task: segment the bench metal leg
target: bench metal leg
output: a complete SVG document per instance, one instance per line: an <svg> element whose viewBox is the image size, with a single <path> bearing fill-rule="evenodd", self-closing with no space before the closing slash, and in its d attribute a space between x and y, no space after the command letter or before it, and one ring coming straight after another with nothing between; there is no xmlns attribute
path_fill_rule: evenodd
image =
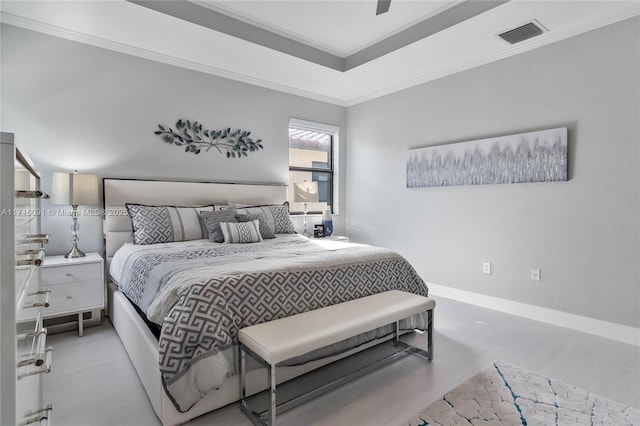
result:
<svg viewBox="0 0 640 426"><path fill-rule="evenodd" d="M239 365L240 373L240 390L241 402L245 405L246 393L246 354L243 349L241 344L239 344L239 357L240 367Z"/></svg>
<svg viewBox="0 0 640 426"><path fill-rule="evenodd" d="M429 310L427 313L427 319L428 323L427 325L426 340L427 338L426 346L427 350L426 351L408 344L400 340L400 321L396 321L394 325L394 333L395 335L393 339L394 345L409 353L413 354L430 361L433 359L434 348L433 337L433 321L434 319L433 310Z"/></svg>
<svg viewBox="0 0 640 426"><path fill-rule="evenodd" d="M433 358L434 352L433 337L434 323L433 325L434 319L433 310L429 310L427 313L428 322L427 335L427 358L431 361Z"/></svg>
<svg viewBox="0 0 640 426"><path fill-rule="evenodd" d="M277 407L276 404L276 375L275 377L276 368L274 364L270 364L268 369L269 371L269 385L270 389L269 400L269 426L275 426L276 422Z"/></svg>
<svg viewBox="0 0 640 426"><path fill-rule="evenodd" d="M244 346L240 342L238 345L239 354L240 386L240 408L243 413L251 420L254 425L262 425L264 424L259 414L254 412L250 407L246 399L246 351Z"/></svg>
<svg viewBox="0 0 640 426"><path fill-rule="evenodd" d="M272 364L268 364L257 355L247 348L242 343L238 343L239 358L240 392L240 407L242 412L256 425L264 425L275 426L276 422L276 416L278 410L276 396L276 366ZM268 376L269 393L268 400L269 405L266 411L260 413L253 410L248 404L246 390L246 358L247 352L260 363L267 368Z"/></svg>

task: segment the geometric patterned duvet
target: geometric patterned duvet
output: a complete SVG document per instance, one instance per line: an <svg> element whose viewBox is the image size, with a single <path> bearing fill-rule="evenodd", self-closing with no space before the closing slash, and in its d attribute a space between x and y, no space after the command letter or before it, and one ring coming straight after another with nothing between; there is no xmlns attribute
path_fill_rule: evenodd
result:
<svg viewBox="0 0 640 426"><path fill-rule="evenodd" d="M113 258L110 273L120 289L145 312L151 321L161 324L162 330L159 340L160 368L165 389L178 410L184 413L210 390L219 387L227 377L235 374L234 350L230 350L241 328L385 291L395 289L427 296L427 287L409 263L400 255L390 250L366 245L310 240L298 235L279 235L276 239L253 244L219 244L201 240L185 243L158 244L149 246L125 245ZM426 316L419 315L405 321L405 328L426 328ZM351 347L364 343L362 339L351 341ZM368 339L377 338L374 333Z"/></svg>

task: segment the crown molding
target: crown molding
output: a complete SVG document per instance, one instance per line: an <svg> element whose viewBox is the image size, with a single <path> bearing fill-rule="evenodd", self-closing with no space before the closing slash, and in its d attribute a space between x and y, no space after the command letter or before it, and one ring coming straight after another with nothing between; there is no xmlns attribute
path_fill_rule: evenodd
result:
<svg viewBox="0 0 640 426"><path fill-rule="evenodd" d="M336 98L253 77L242 73L234 72L123 43L117 42L15 15L4 11L0 11L0 22L53 36L171 65L273 90L344 107L349 107L441 78L525 52L636 16L640 15L640 2L639 2L567 29L550 31L539 37L534 38L500 52L484 56L449 67L371 92L365 95L349 99Z"/></svg>
<svg viewBox="0 0 640 426"><path fill-rule="evenodd" d="M0 15L0 22L49 35L101 48L183 68L205 73L232 80L277 91L307 98L318 101L345 107L347 103L343 100L268 81L243 74L234 72L165 54L123 43L113 41L99 37L66 29L61 27L41 22L18 16L2 11Z"/></svg>
<svg viewBox="0 0 640 426"><path fill-rule="evenodd" d="M484 56L449 67L400 83L375 91L363 96L347 100L345 105L349 107L435 80L522 53L569 38L593 30L609 25L640 15L640 2L638 2L608 14L582 23L573 27L561 30L545 32L542 36L533 38L518 44L507 50Z"/></svg>

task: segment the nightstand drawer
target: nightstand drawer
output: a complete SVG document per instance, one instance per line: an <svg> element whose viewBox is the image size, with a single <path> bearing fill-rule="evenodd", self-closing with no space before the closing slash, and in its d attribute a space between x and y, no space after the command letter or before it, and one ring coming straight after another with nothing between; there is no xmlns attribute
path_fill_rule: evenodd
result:
<svg viewBox="0 0 640 426"><path fill-rule="evenodd" d="M74 283L84 281L97 280L101 280L102 269L100 263L89 263L85 264L75 264L72 266L62 265L64 266L46 267L42 269L42 286L49 286L67 283Z"/></svg>
<svg viewBox="0 0 640 426"><path fill-rule="evenodd" d="M43 310L44 317L49 317L69 313L85 311L98 307L103 308L103 293L102 280L83 281L50 286L44 285L43 288L51 290L51 303L49 308Z"/></svg>

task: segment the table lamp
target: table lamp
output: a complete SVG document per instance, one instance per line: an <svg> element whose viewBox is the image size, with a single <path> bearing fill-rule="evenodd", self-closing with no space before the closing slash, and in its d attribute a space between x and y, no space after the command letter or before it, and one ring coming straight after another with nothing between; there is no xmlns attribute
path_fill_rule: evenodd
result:
<svg viewBox="0 0 640 426"><path fill-rule="evenodd" d="M307 211L308 203L313 202L319 202L318 193L318 185L316 181L309 182L305 181L303 182L298 182L294 183L294 202L301 202L304 204L303 223L304 229L302 234L306 236L309 235L307 231Z"/></svg>
<svg viewBox="0 0 640 426"><path fill-rule="evenodd" d="M80 250L77 245L79 239L78 236L79 227L77 219L78 215L78 205L98 205L98 180L96 175L82 174L76 173L54 172L52 180L52 194L51 199L54 204L72 205L72 247L69 253L65 254L65 258L73 258L84 257L85 253Z"/></svg>

